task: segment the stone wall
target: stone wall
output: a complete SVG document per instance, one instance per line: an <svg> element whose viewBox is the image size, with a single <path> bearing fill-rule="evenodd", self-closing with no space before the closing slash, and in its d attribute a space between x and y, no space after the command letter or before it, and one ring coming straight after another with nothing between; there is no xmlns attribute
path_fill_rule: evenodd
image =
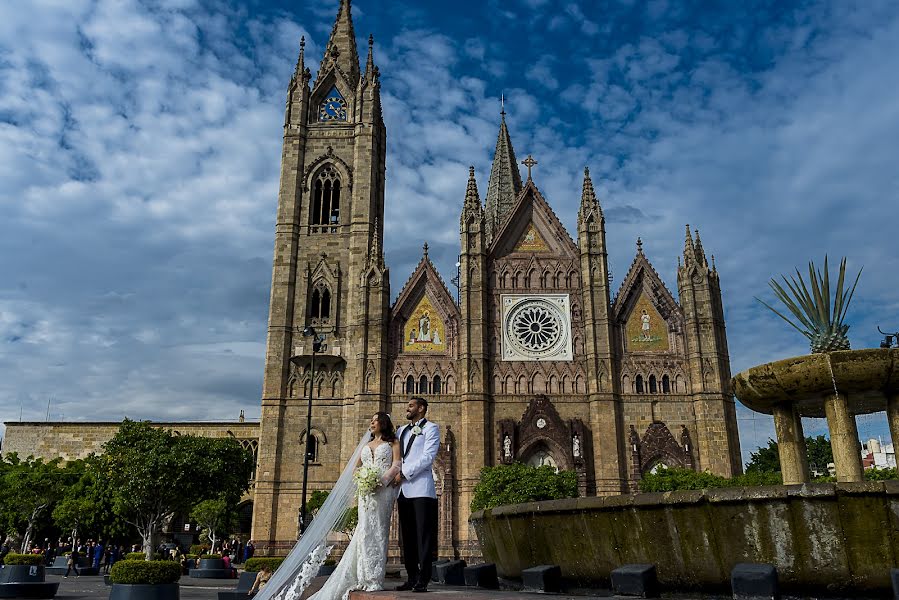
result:
<svg viewBox="0 0 899 600"><path fill-rule="evenodd" d="M899 481L739 488L581 498L507 506L473 513L471 519L486 561L496 563L500 577L520 577L522 569L543 564L560 564L564 578L582 583L608 583L612 569L628 563L655 563L660 583L667 588L716 590L728 587L730 570L739 562L758 562L775 564L784 590L802 593L880 591L890 590L890 570L899 560Z"/></svg>
<svg viewBox="0 0 899 600"><path fill-rule="evenodd" d="M48 459L60 457L65 460L83 459L91 453L98 453L102 451L102 445L114 436L120 425L120 422L5 422L6 432L2 448L2 456L16 452L20 457L33 456ZM259 440L259 422L152 422L153 426L169 429L179 434L209 437L234 437L240 440Z"/></svg>

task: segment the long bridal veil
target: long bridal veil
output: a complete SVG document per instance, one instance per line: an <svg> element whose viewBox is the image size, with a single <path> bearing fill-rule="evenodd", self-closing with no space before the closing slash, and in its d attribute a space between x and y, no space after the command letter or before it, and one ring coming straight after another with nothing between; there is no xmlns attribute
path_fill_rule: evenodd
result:
<svg viewBox="0 0 899 600"><path fill-rule="evenodd" d="M366 431L345 468L330 492L326 500L286 559L275 572L267 584L254 596L254 600L297 600L308 586L329 554L338 536L337 528L354 502L356 486L353 480L354 469L364 447L371 438L370 433Z"/></svg>

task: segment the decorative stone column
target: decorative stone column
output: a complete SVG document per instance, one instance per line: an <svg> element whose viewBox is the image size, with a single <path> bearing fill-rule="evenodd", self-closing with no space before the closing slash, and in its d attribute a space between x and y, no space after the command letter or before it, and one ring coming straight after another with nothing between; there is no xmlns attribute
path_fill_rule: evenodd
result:
<svg viewBox="0 0 899 600"><path fill-rule="evenodd" d="M894 451L899 449L899 392L888 392L887 399L887 415Z"/></svg>
<svg viewBox="0 0 899 600"><path fill-rule="evenodd" d="M837 482L863 482L863 472L856 421L849 409L848 397L844 394L835 393L824 397L824 406L829 429L836 471Z"/></svg>
<svg viewBox="0 0 899 600"><path fill-rule="evenodd" d="M773 405L773 412L783 483L787 485L806 483L810 481L810 476L806 445L800 416L794 405L789 402Z"/></svg>

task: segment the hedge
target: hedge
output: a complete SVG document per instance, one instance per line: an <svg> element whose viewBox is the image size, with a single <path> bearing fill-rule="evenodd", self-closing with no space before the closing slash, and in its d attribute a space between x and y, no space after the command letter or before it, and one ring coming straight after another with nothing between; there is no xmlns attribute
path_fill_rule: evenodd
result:
<svg viewBox="0 0 899 600"><path fill-rule="evenodd" d="M697 472L689 469L677 468L660 468L654 473L648 473L644 475L639 484L640 492L663 492L681 490L697 490L730 487L749 487L767 485L782 485L782 480L780 472L752 472L732 478L727 478L706 472Z"/></svg>
<svg viewBox="0 0 899 600"><path fill-rule="evenodd" d="M200 556L200 560L207 559L221 559L223 555L219 554L204 554Z"/></svg>
<svg viewBox="0 0 899 600"><path fill-rule="evenodd" d="M263 565L267 565L272 573L282 564L285 559L284 557L266 557L254 557L247 560L244 566L244 570L248 572L256 572L260 571Z"/></svg>
<svg viewBox="0 0 899 600"><path fill-rule="evenodd" d="M45 558L43 555L37 554L23 554L9 553L4 559L3 564L11 566L16 565L40 566L40 565L44 564Z"/></svg>
<svg viewBox="0 0 899 600"><path fill-rule="evenodd" d="M480 479L474 490L474 494L471 504L471 511L487 509L502 505L525 503L526 502L578 497L576 472L570 471L557 472L550 466L535 467L519 463L508 465L501 465L482 468Z"/></svg>
<svg viewBox="0 0 899 600"><path fill-rule="evenodd" d="M191 545L189 549L189 553L199 556L205 554L209 552L210 548L208 545L198 545L194 544L196 545Z"/></svg>
<svg viewBox="0 0 899 600"><path fill-rule="evenodd" d="M123 560L115 563L110 572L110 579L112 583L123 584L148 584L155 585L162 584L177 583L182 575L181 566L178 562L168 561Z"/></svg>
<svg viewBox="0 0 899 600"><path fill-rule="evenodd" d="M146 560L145 553L141 552L132 552L125 555L124 560Z"/></svg>

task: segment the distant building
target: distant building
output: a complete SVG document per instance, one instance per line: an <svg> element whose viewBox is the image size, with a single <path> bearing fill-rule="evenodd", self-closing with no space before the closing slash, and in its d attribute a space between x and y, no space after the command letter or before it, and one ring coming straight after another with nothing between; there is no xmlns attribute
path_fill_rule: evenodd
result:
<svg viewBox="0 0 899 600"><path fill-rule="evenodd" d="M896 468L896 460L893 443L885 444L880 440L872 438L862 445L862 460L864 469L875 468Z"/></svg>

